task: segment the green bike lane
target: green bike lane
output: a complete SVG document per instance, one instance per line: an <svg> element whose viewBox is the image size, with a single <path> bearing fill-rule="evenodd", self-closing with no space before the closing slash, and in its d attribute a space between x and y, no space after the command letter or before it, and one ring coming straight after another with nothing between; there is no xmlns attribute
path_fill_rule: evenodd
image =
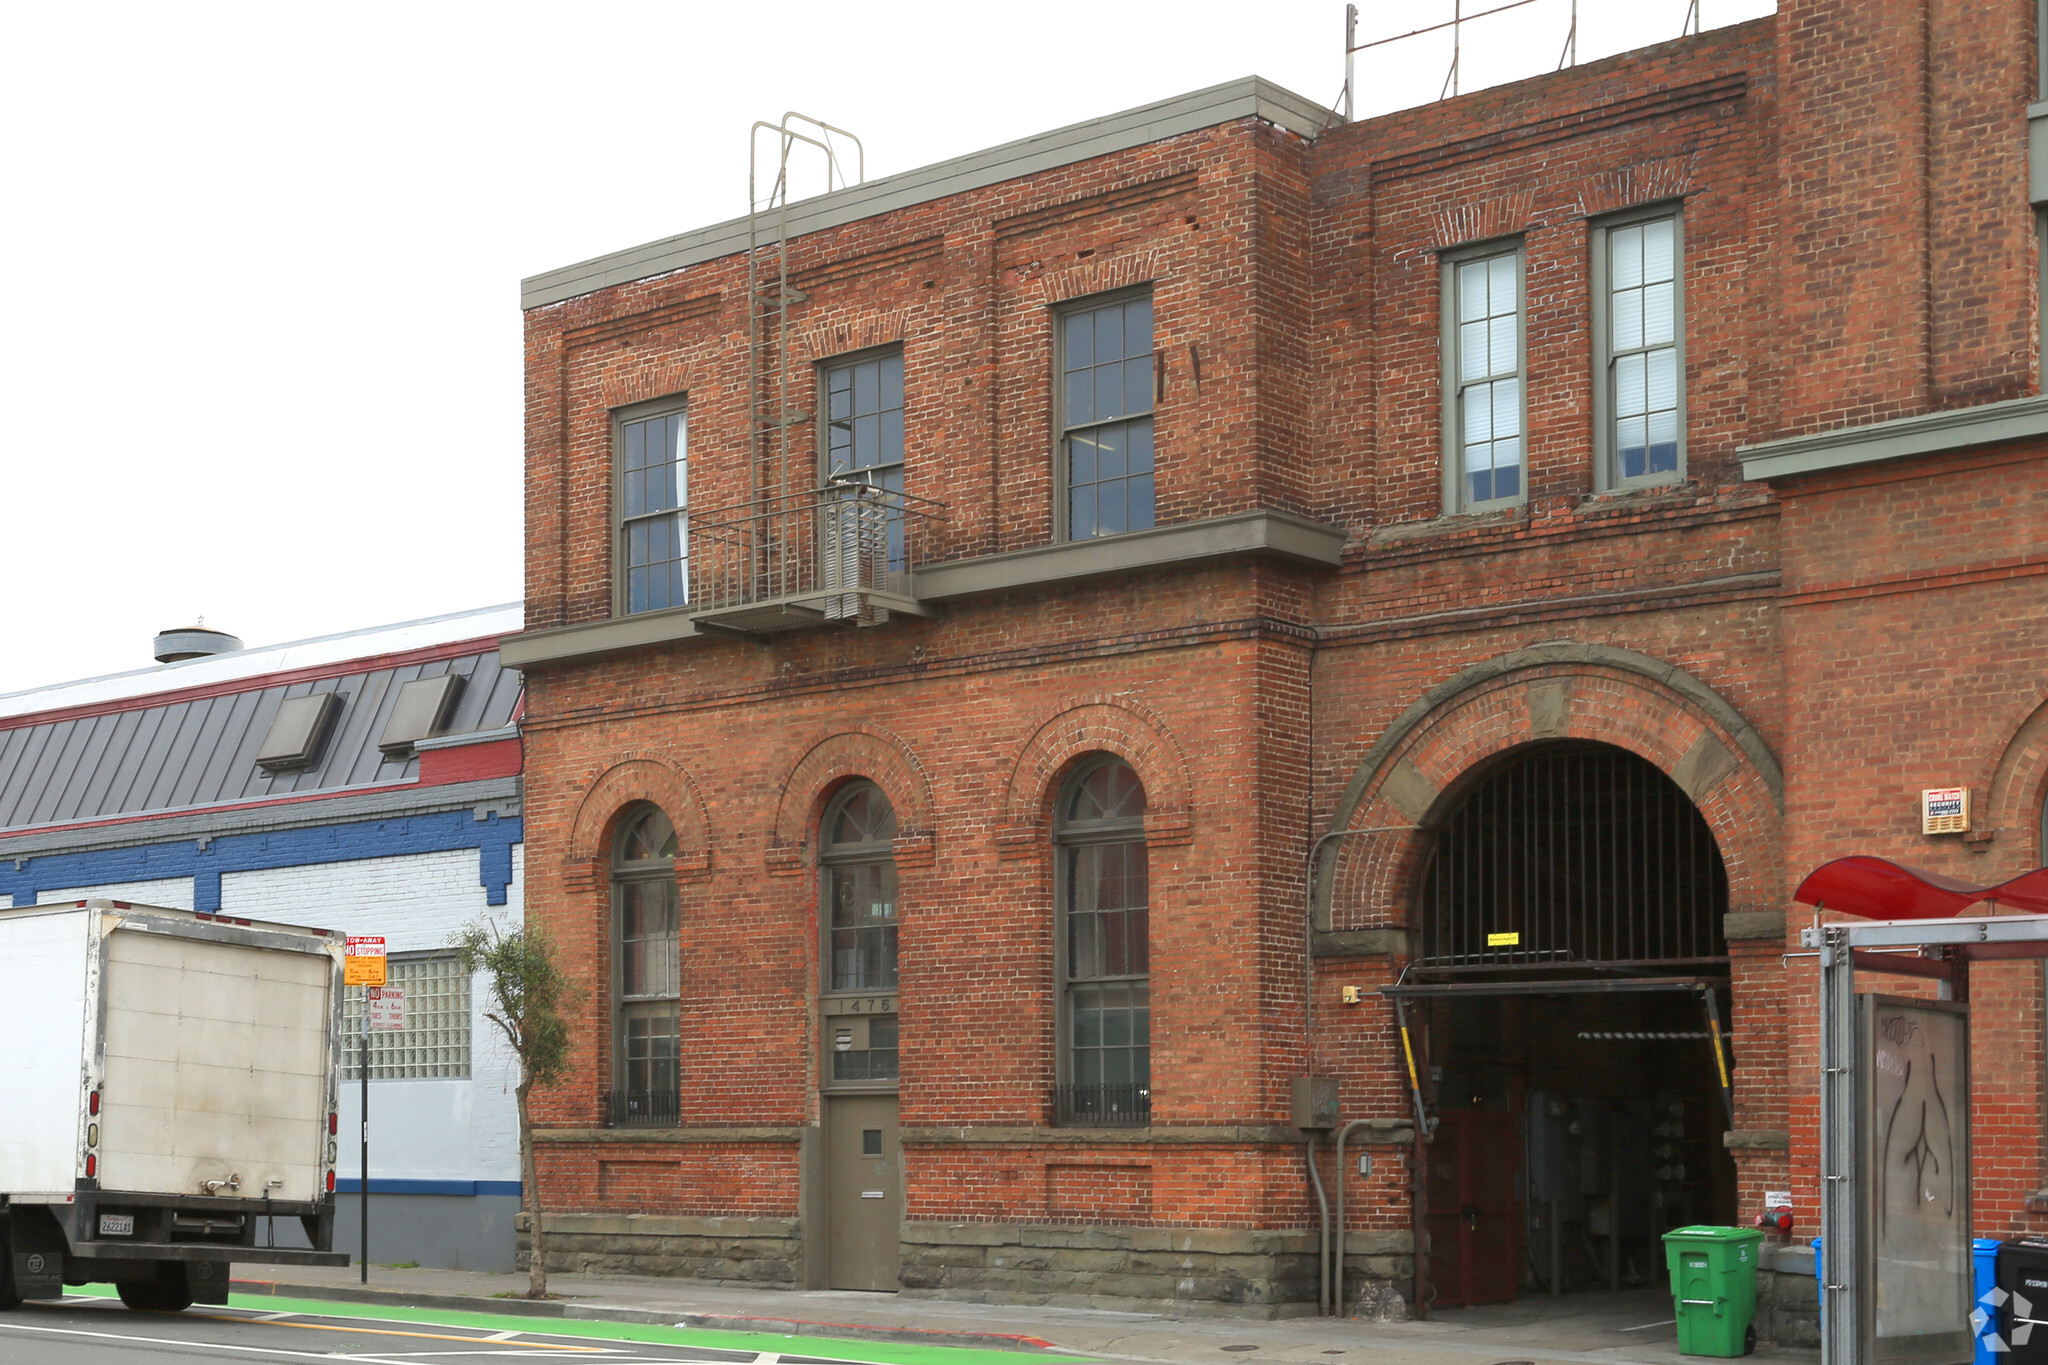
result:
<svg viewBox="0 0 2048 1365"><path fill-rule="evenodd" d="M57 1302L0 1314L0 1362L53 1360L326 1359L371 1363L509 1359L587 1359L607 1365L647 1362L674 1365L988 1365L1029 1360L1078 1365L1090 1357L1039 1349L999 1349L917 1342L848 1340L830 1337L582 1319L548 1318L453 1309L232 1294L226 1307L197 1306L180 1314L134 1313L120 1306L110 1287L92 1286Z"/></svg>

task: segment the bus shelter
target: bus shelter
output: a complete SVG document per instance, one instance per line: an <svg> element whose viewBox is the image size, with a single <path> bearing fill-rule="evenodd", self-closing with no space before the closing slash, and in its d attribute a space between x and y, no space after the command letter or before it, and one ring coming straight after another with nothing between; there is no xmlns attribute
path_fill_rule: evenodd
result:
<svg viewBox="0 0 2048 1365"><path fill-rule="evenodd" d="M1972 1358L1969 982L1973 962L2048 959L2048 867L1988 888L1865 856L1826 863L1803 881L1795 899L1815 907L1815 924L1801 931L1802 946L1817 954L1820 977L1820 1146L1822 1255L1818 1258L1823 1365L1957 1365ZM1858 973L1935 981L1935 998L1856 992ZM1823 910L1847 911L1865 922L1821 922ZM1983 904L1994 913L1961 914Z"/></svg>

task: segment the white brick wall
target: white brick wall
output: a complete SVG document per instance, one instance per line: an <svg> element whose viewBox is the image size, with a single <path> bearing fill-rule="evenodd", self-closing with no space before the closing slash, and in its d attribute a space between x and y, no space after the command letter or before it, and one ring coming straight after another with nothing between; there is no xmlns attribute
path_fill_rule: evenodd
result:
<svg viewBox="0 0 2048 1365"><path fill-rule="evenodd" d="M193 879L183 877L41 891L38 895L38 904L50 904L89 898L104 898L190 911L194 903Z"/></svg>
<svg viewBox="0 0 2048 1365"><path fill-rule="evenodd" d="M465 926L484 919L508 928L521 922L523 902L523 848L515 846L506 906L490 907L479 879L479 855L474 849L223 874L222 913L308 925L361 935L382 935L393 954L452 946ZM472 982L472 1064L470 1079L371 1082L372 1179L518 1180L515 1061L495 1025L483 1016L490 983L481 977ZM339 1173L353 1177L360 1172L354 1137L360 1111L360 1085L343 1086L340 1129L345 1136Z"/></svg>
<svg viewBox="0 0 2048 1365"><path fill-rule="evenodd" d="M222 874L222 910L227 914L385 937L393 953L448 948L466 925L485 919L502 927L515 927L523 917L523 846L515 846L506 906L490 907L479 879L479 853L474 849ZM470 1079L372 1082L372 1179L518 1181L515 1060L496 1026L484 1017L490 981L472 981L472 1063ZM46 891L40 903L102 897L190 910L194 900L192 879L179 878ZM360 1110L359 1086L343 1086L341 1175L360 1173L354 1138Z"/></svg>

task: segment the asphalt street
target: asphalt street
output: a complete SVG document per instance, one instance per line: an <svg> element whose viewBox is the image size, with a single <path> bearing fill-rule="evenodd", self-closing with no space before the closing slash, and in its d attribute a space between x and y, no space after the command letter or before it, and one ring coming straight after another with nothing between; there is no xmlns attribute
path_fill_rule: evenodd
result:
<svg viewBox="0 0 2048 1365"><path fill-rule="evenodd" d="M459 1365L496 1360L588 1362L597 1365L980 1365L1018 1361L1016 1352L820 1341L626 1324L552 1321L540 1328L528 1317L335 1305L334 1311L281 1311L273 1306L196 1307L179 1314L129 1311L115 1299L86 1294L0 1313L0 1365L135 1365L156 1361L348 1361L376 1365Z"/></svg>

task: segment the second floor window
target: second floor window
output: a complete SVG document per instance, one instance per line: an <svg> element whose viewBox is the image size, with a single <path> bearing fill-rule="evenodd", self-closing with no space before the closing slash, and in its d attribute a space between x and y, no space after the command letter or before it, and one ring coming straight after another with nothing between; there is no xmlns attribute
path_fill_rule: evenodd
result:
<svg viewBox="0 0 2048 1365"><path fill-rule="evenodd" d="M667 411L630 410L615 421L616 462L618 486L620 609L627 613L654 611L688 604L687 541L687 414L673 403Z"/></svg>
<svg viewBox="0 0 2048 1365"><path fill-rule="evenodd" d="M1469 510L1520 501L1525 491L1523 324L1520 249L1514 248L1448 261L1444 283L1447 511Z"/></svg>
<svg viewBox="0 0 2048 1365"><path fill-rule="evenodd" d="M1595 246L1595 341L1598 360L1596 422L1604 483L1610 487L1675 480L1683 475L1682 301L1680 271L1681 226L1677 215L1668 212L1659 216L1612 223L1600 230Z"/></svg>
<svg viewBox="0 0 2048 1365"><path fill-rule="evenodd" d="M863 482L899 495L904 491L905 464L903 355L899 350L827 364L821 380L825 391L825 457L823 474L827 483ZM888 572L901 574L905 566L903 518L900 509L891 512L888 524Z"/></svg>
<svg viewBox="0 0 2048 1365"><path fill-rule="evenodd" d="M1076 540L1148 528L1155 525L1153 435L1154 379L1152 300L1148 294L1077 306L1058 315L1058 392L1056 396L1066 538Z"/></svg>

